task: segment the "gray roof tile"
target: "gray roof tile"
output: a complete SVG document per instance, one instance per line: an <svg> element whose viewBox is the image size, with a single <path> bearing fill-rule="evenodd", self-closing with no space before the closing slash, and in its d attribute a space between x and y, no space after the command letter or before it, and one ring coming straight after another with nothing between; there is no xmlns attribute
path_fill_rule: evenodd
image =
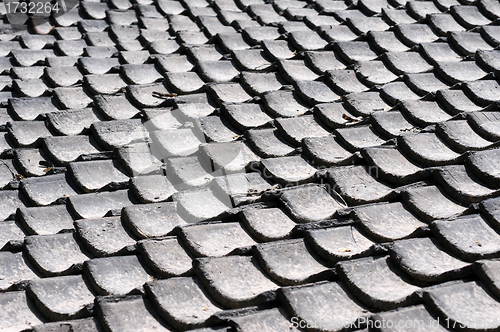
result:
<svg viewBox="0 0 500 332"><path fill-rule="evenodd" d="M419 73L415 74L408 74L404 75L404 80L407 85L415 92L420 95L424 95L430 93L435 93L437 90L446 89L450 86L444 82L439 76L434 73Z"/></svg>
<svg viewBox="0 0 500 332"><path fill-rule="evenodd" d="M239 223L225 223L215 222L206 224L182 226L179 230L179 236L194 257L220 257L229 253L238 248L252 246L255 242L242 227Z"/></svg>
<svg viewBox="0 0 500 332"><path fill-rule="evenodd" d="M194 278L185 277L183 278L173 278L165 280L157 280L146 284L146 289L151 295L153 301L158 307L160 315L173 326L182 329L192 328L204 326L209 318L216 313L221 311L221 307L209 296L200 284L198 280ZM186 309L186 303L190 306ZM190 313L197 312L194 314Z"/></svg>
<svg viewBox="0 0 500 332"><path fill-rule="evenodd" d="M237 50L233 51L233 54L237 63L243 70L254 71L267 71L272 68L273 64L268 60L266 59L264 51L257 49L250 50Z"/></svg>
<svg viewBox="0 0 500 332"><path fill-rule="evenodd" d="M315 229L307 231L306 236L307 241L321 257L327 260L336 262L340 260L345 260L353 258L368 256L374 252L373 242L365 236L355 227L347 225L349 226L343 226L319 229Z"/></svg>
<svg viewBox="0 0 500 332"><path fill-rule="evenodd" d="M357 205L378 202L390 199L396 194L392 187L379 180L372 174L373 172L370 168L366 168L363 166L343 166L345 167L330 168L328 172L328 178L331 183L339 192L339 193L346 202L351 205ZM357 184L359 180L362 181L364 190L360 191L357 187L361 184Z"/></svg>
<svg viewBox="0 0 500 332"><path fill-rule="evenodd" d="M309 69L303 60L279 60L279 71L285 78L290 84L298 80L316 80L319 76Z"/></svg>
<svg viewBox="0 0 500 332"><path fill-rule="evenodd" d="M425 306L421 305L416 305L418 306L413 306L402 308L396 310L375 314L377 315L372 316L372 322L383 321L392 321L394 325L402 326L405 321L420 321L424 323L418 324L412 328L415 331L422 332L431 330L436 332L440 332L449 331L441 325L434 323L439 321L435 319L434 314L429 311Z"/></svg>
<svg viewBox="0 0 500 332"><path fill-rule="evenodd" d="M311 105L314 105L320 103L324 103L333 102L341 98L329 88L325 83L317 81L296 81L295 86L299 95Z"/></svg>
<svg viewBox="0 0 500 332"><path fill-rule="evenodd" d="M74 161L83 155L98 153L102 150L97 145L94 139L91 137L83 135L78 135L76 136L56 136L46 137L42 139L44 146L53 161L54 160L59 164L65 164Z"/></svg>
<svg viewBox="0 0 500 332"><path fill-rule="evenodd" d="M123 295L135 293L139 290L142 291L142 284L153 279L143 267L140 259L136 256L131 256L109 257L87 260L84 264L84 275L95 292L101 295Z"/></svg>
<svg viewBox="0 0 500 332"><path fill-rule="evenodd" d="M449 120L453 117L445 111L438 103L433 101L415 100L408 100L401 102L401 113L414 123L422 127L433 124Z"/></svg>
<svg viewBox="0 0 500 332"><path fill-rule="evenodd" d="M128 85L122 78L119 74L109 73L111 74L95 75L85 75L84 81L92 93L97 94L112 94L120 92ZM69 105L68 109L69 108L82 108L87 106L91 103L87 101L87 104L76 105Z"/></svg>
<svg viewBox="0 0 500 332"><path fill-rule="evenodd" d="M487 106L492 103L500 100L500 94L499 90L500 84L495 80L478 80L480 81L468 82L463 85L464 91L472 100L474 102L480 105Z"/></svg>
<svg viewBox="0 0 500 332"><path fill-rule="evenodd" d="M471 29L477 26L487 25L491 23L489 19L482 15L478 8L474 6L450 6L450 12L458 22L466 28Z"/></svg>
<svg viewBox="0 0 500 332"><path fill-rule="evenodd" d="M429 222L435 219L443 219L455 217L460 215L467 211L467 207L460 205L449 198L440 187L434 186L424 186L408 189L403 194L404 201L415 214L422 220L426 222Z"/></svg>
<svg viewBox="0 0 500 332"><path fill-rule="evenodd" d="M369 31L367 35L375 49L380 52L405 52L410 49L402 43L397 37L394 32L390 31Z"/></svg>
<svg viewBox="0 0 500 332"><path fill-rule="evenodd" d="M144 139L147 134L145 129L142 124L140 119L126 119L122 120L116 120L104 122L94 122L91 127L92 133L103 146L110 149L128 144L133 141L140 141Z"/></svg>
<svg viewBox="0 0 500 332"><path fill-rule="evenodd" d="M327 166L336 165L345 165L350 163L358 158L346 149L340 141L334 136L329 135L329 136L305 138L302 142L302 147L305 154L313 160L315 164Z"/></svg>
<svg viewBox="0 0 500 332"><path fill-rule="evenodd" d="M337 271L341 280L345 282L350 291L358 298L371 307L381 310L390 310L402 306L418 303L418 297L416 293L420 288L412 283L411 279L392 262L388 256L382 257L371 257L341 262L337 263ZM369 277L365 277L368 273Z"/></svg>
<svg viewBox="0 0 500 332"><path fill-rule="evenodd" d="M206 80L212 82L219 83L228 82L233 80L239 75L239 71L235 68L231 61L223 60L218 61L207 61L199 62L199 71L202 77Z"/></svg>
<svg viewBox="0 0 500 332"><path fill-rule="evenodd" d="M298 97L295 92L287 90L281 90L277 91L272 91L266 92L261 95L262 98L265 103L267 111L269 112L271 116L278 117L291 117L300 115L306 113L308 109L302 102Z"/></svg>
<svg viewBox="0 0 500 332"><path fill-rule="evenodd" d="M451 165L441 168L435 175L437 181L446 191L454 199L465 204L476 203L490 197L498 195L496 191L489 188L483 183L480 181L462 165Z"/></svg>
<svg viewBox="0 0 500 332"><path fill-rule="evenodd" d="M500 18L500 7L496 2L489 0L479 0L477 4L478 8L480 8L483 14L487 17L493 20Z"/></svg>
<svg viewBox="0 0 500 332"><path fill-rule="evenodd" d="M25 254L21 252L16 252L2 251L0 254L0 274L2 281L0 284L0 288L2 292L16 287L16 285L21 284L25 281L35 281L39 278L36 274L31 267L31 265L27 259Z"/></svg>
<svg viewBox="0 0 500 332"><path fill-rule="evenodd" d="M434 42L439 39L439 36L434 33L431 28L424 24L398 24L394 30L396 34L401 41L409 46L412 46L421 43L429 43Z"/></svg>
<svg viewBox="0 0 500 332"><path fill-rule="evenodd" d="M86 129L88 129L92 123L99 121L98 113L94 110L90 108L80 109L57 111L52 112L47 115L48 121L52 129L54 129L58 134L63 135L77 135L81 133Z"/></svg>
<svg viewBox="0 0 500 332"><path fill-rule="evenodd" d="M494 112L480 112L470 113L468 116L469 123L473 129L477 132L482 136L489 140L496 141L500 136L500 124L498 116L498 113L493 111Z"/></svg>
<svg viewBox="0 0 500 332"><path fill-rule="evenodd" d="M438 124L436 128L437 131L450 147L462 153L469 150L478 150L485 149L493 143L484 139L475 132L469 125L466 120L458 120L456 121L449 121Z"/></svg>
<svg viewBox="0 0 500 332"><path fill-rule="evenodd" d="M70 210L79 218L103 218L109 211L122 209L121 208L135 204L135 200L131 195L128 190L116 190L118 191L94 193L73 196L68 199L68 205L70 206Z"/></svg>
<svg viewBox="0 0 500 332"><path fill-rule="evenodd" d="M187 72L193 69L193 65L186 56L182 55L155 55L154 58L156 62L163 71L168 72Z"/></svg>
<svg viewBox="0 0 500 332"><path fill-rule="evenodd" d="M483 151L470 152L467 161L467 169L471 170L476 176L486 183L497 186L499 183L499 175L496 166L499 161L500 156L500 152L498 148L494 148Z"/></svg>
<svg viewBox="0 0 500 332"><path fill-rule="evenodd" d="M295 152L295 149L292 144L291 144L283 138L277 130L273 129L249 129L246 133L249 143L258 155L262 157L280 157L292 154Z"/></svg>
<svg viewBox="0 0 500 332"><path fill-rule="evenodd" d="M272 120L264 111L262 104L245 103L243 104L224 104L222 110L226 113L224 113L236 128L242 131L252 128L264 126L264 125Z"/></svg>
<svg viewBox="0 0 500 332"><path fill-rule="evenodd" d="M429 14L428 18L430 26L441 36L446 37L449 30L450 31L460 31L458 32L466 31L466 29L458 23L453 17L453 16L447 13L436 13L432 14Z"/></svg>
<svg viewBox="0 0 500 332"><path fill-rule="evenodd" d="M482 282L487 286L488 290L492 292L497 297L499 293L497 272L498 270L498 263L499 263L498 259L492 259L490 260L481 260L477 261L474 265L474 270L479 276Z"/></svg>
<svg viewBox="0 0 500 332"><path fill-rule="evenodd" d="M417 134L408 134L398 137L398 142L402 151L415 161L428 166L446 165L456 163L460 158L461 155L452 150L434 133L419 133Z"/></svg>
<svg viewBox="0 0 500 332"><path fill-rule="evenodd" d="M192 272L192 260L190 255L186 251L180 240L176 237L166 237L161 239L155 239L143 240L138 242L138 249L147 265L155 274L163 278L167 278L172 277L188 275Z"/></svg>
<svg viewBox="0 0 500 332"><path fill-rule="evenodd" d="M406 8L410 15L411 15L417 19L424 19L429 14L435 13L439 13L441 12L432 1L425 2L417 1L410 1L406 3Z"/></svg>
<svg viewBox="0 0 500 332"><path fill-rule="evenodd" d="M316 255L308 249L302 239L294 239L256 245L254 251L256 256L266 272L275 280L281 284L286 285L296 285L303 284L330 278L334 276L334 272L327 268Z"/></svg>
<svg viewBox="0 0 500 332"><path fill-rule="evenodd" d="M342 128L336 129L336 137L348 148L354 151L364 148L382 145L385 141L376 131L372 126L366 125L360 126L353 126L346 128Z"/></svg>
<svg viewBox="0 0 500 332"><path fill-rule="evenodd" d="M130 251L135 245L136 241L130 236L125 228L122 224L120 217L105 217L107 218L95 219L91 219L79 220L75 222L75 227L80 238L89 250L94 256L101 257L124 254Z"/></svg>
<svg viewBox="0 0 500 332"><path fill-rule="evenodd" d="M424 292L424 301L428 303L432 310L435 310L442 319L447 319L452 324L459 324L468 329L491 329L498 328L498 323L491 319L489 315L496 315L500 308L499 302L488 294L481 282L473 281L462 283L455 283L429 290ZM467 301L462 300L466 297Z"/></svg>
<svg viewBox="0 0 500 332"><path fill-rule="evenodd" d="M25 230L31 235L41 235L56 234L63 230L73 229L73 219L65 205L51 205L51 206L20 208L17 211L16 217L22 225Z"/></svg>
<svg viewBox="0 0 500 332"><path fill-rule="evenodd" d="M82 55L87 44L84 39L79 39L75 40L58 40L55 44L56 47L58 51L60 51L63 55L70 56L78 56Z"/></svg>
<svg viewBox="0 0 500 332"><path fill-rule="evenodd" d="M348 42L356 40L359 36L354 32L346 25L321 25L318 29L321 34L323 38L331 43L338 42Z"/></svg>
<svg viewBox="0 0 500 332"><path fill-rule="evenodd" d="M15 98L9 99L9 109L14 113L16 117L22 120L33 120L38 119L40 115L45 114L51 113L58 110L52 101L52 98L48 97L44 97L40 98ZM6 119L8 120L2 123L5 123L11 119Z"/></svg>
<svg viewBox="0 0 500 332"><path fill-rule="evenodd" d="M411 276L421 281L434 283L447 281L458 278L462 278L471 274L472 270L470 264L460 260L450 255L440 243L435 238L414 238L410 239L400 240L393 243L390 248L391 258L407 273Z"/></svg>
<svg viewBox="0 0 500 332"><path fill-rule="evenodd" d="M102 189L107 186L113 185L117 186L123 184L128 184L129 178L128 176L118 162L114 160L106 159L108 160L97 160L89 161L69 162L69 171L76 183L83 191L88 192L96 191Z"/></svg>
<svg viewBox="0 0 500 332"><path fill-rule="evenodd" d="M364 84L370 87L389 83L399 78L394 74L386 67L382 61L362 61L355 64L355 69L357 76L361 81Z"/></svg>
<svg viewBox="0 0 500 332"><path fill-rule="evenodd" d="M436 95L437 99L441 106L443 106L448 113L453 114L457 114L463 112L473 112L481 110L481 107L472 102L462 90L437 90Z"/></svg>
<svg viewBox="0 0 500 332"><path fill-rule="evenodd" d="M380 17L350 17L346 19L346 23L355 33L360 35L368 33L370 31L384 31L388 30L390 26Z"/></svg>
<svg viewBox="0 0 500 332"><path fill-rule="evenodd" d="M133 332L139 329L148 329L163 332L169 332L170 330L153 308L153 306L147 299L142 296L134 295L135 296L117 297L106 297L98 298L96 305L100 316L103 320L104 326L111 331Z"/></svg>
<svg viewBox="0 0 500 332"><path fill-rule="evenodd" d="M108 118L113 120L128 119L132 118L137 116L141 111L130 102L125 94L115 94L110 96L102 95L98 95L94 97L95 106Z"/></svg>
<svg viewBox="0 0 500 332"><path fill-rule="evenodd" d="M417 52L413 52L388 52L383 55L384 62L388 68L396 74L401 75L407 73L416 73L429 72L434 68Z"/></svg>
<svg viewBox="0 0 500 332"><path fill-rule="evenodd" d="M360 221L359 226L363 231L370 235L370 237L376 239L381 242L393 241L416 236L421 234L426 225L408 211L402 203L398 202L393 203L368 205L355 208L353 213L356 220Z"/></svg>
<svg viewBox="0 0 500 332"><path fill-rule="evenodd" d="M325 124L331 128L337 128L352 125L361 120L354 115L345 107L348 103L333 102L335 103L322 103L315 106L314 110L314 114L317 115L321 122ZM352 93L351 96L355 96Z"/></svg>
<svg viewBox="0 0 500 332"><path fill-rule="evenodd" d="M90 105L92 101L85 89L81 87L58 87L53 90L53 95L58 102L62 105L64 109L77 109L84 108Z"/></svg>
<svg viewBox="0 0 500 332"><path fill-rule="evenodd" d="M199 190L184 191L176 193L173 198L178 204L177 209L178 207L179 215L187 222L192 223L205 220L210 220L218 218L222 215L229 209L232 207L229 201L229 197L223 200L219 199L210 189L197 189Z"/></svg>
<svg viewBox="0 0 500 332"><path fill-rule="evenodd" d="M316 169L308 164L306 160L299 156L287 156L283 157L264 159L261 162L262 166L274 180L282 184L294 184L296 185L308 182L312 180L316 173Z"/></svg>
<svg viewBox="0 0 500 332"><path fill-rule="evenodd" d="M257 240L267 242L287 238L290 236L292 230L296 224L279 208L259 209L250 207L243 210L241 216L241 221L245 226L249 233Z"/></svg>
<svg viewBox="0 0 500 332"><path fill-rule="evenodd" d="M305 56L307 64L318 74L324 74L325 71L332 70L345 69L346 67L344 63L340 60L335 52L307 51L309 52L305 52Z"/></svg>
<svg viewBox="0 0 500 332"><path fill-rule="evenodd" d="M346 326L356 323L359 318L367 315L367 310L357 301L352 299L344 284L339 282L321 282L321 283L292 287L280 288L279 293L280 301L283 306L296 317L300 320L304 320L307 325L315 324L322 327L318 331L339 331ZM318 311L312 309L320 306L327 315L323 315Z"/></svg>
<svg viewBox="0 0 500 332"><path fill-rule="evenodd" d="M303 115L305 116L290 118L280 118L275 121L275 125L283 136L296 145L300 145L303 138L310 137L323 137L329 135L329 132L323 127L319 124L313 115Z"/></svg>
<svg viewBox="0 0 500 332"><path fill-rule="evenodd" d="M448 40L456 49L464 55L474 54L478 49L485 50L491 50L494 48L486 42L481 36L481 34L473 32L449 32Z"/></svg>
<svg viewBox="0 0 500 332"><path fill-rule="evenodd" d="M430 175L430 173L422 167L407 157L397 148L389 146L381 146L379 147L371 147L363 149L361 153L364 159L368 161L368 163L374 167L377 167L377 176L394 184L402 185L417 181Z"/></svg>
<svg viewBox="0 0 500 332"><path fill-rule="evenodd" d="M270 91L275 91L281 89L284 81L278 73L270 73L242 72L241 77L242 81L241 83L251 92L255 94L259 94Z"/></svg>
<svg viewBox="0 0 500 332"><path fill-rule="evenodd" d="M38 312L34 312L30 309L27 295L25 291L17 291L13 292L0 293L0 308L3 308L0 312L0 320L2 321L2 325L9 329L18 330L28 329L35 325L42 324L46 319Z"/></svg>
<svg viewBox="0 0 500 332"><path fill-rule="evenodd" d="M258 263L250 256L230 256L211 258L204 258L194 261L196 275L199 279L204 287L218 302L227 307L232 308L238 308L251 305L258 305L275 299L275 291L279 286L266 277Z"/></svg>
<svg viewBox="0 0 500 332"><path fill-rule="evenodd" d="M373 60L379 56L372 50L369 43L364 41L338 41L333 45L334 49L339 55L343 60L350 64L352 64L358 61L368 61Z"/></svg>
<svg viewBox="0 0 500 332"><path fill-rule="evenodd" d="M131 178L129 185L130 185L130 190L133 192L137 199L143 203L147 203L160 202L166 200L172 196L176 191L170 181L163 175L156 175L142 175L135 177ZM163 185L158 185L161 183Z"/></svg>
<svg viewBox="0 0 500 332"><path fill-rule="evenodd" d="M286 190L280 197L280 199L285 208L296 222L305 223L329 219L340 209L343 207L342 203L337 199L333 198L329 192L322 187L317 185L307 185L299 187Z"/></svg>
<svg viewBox="0 0 500 332"><path fill-rule="evenodd" d="M87 286L85 280L79 275L69 276L46 278L35 280L30 283L27 292L34 301L37 308L48 318L52 320L68 320L82 318L89 314L89 306L94 302L94 296Z"/></svg>
<svg viewBox="0 0 500 332"><path fill-rule="evenodd" d="M203 91L205 87L205 83L196 72L167 72L165 75L169 83L176 92L181 93L191 93Z"/></svg>
<svg viewBox="0 0 500 332"><path fill-rule="evenodd" d="M176 207L176 203L172 202L164 202L166 203L148 204L125 207L122 212L122 221L137 237L142 238L159 237L168 235L175 227L186 224L183 220L179 218Z"/></svg>
<svg viewBox="0 0 500 332"><path fill-rule="evenodd" d="M81 270L81 264L90 257L84 252L83 252L73 233L64 233L52 235L37 235L25 237L24 244L26 252L31 262L36 267L38 272L45 277L72 274Z"/></svg>
<svg viewBox="0 0 500 332"><path fill-rule="evenodd" d="M74 196L78 194L75 187L70 181L69 177L62 173L63 174L45 175L47 176L28 178L21 180L20 190L21 190L33 204L40 206L45 205L49 205L61 198Z"/></svg>
<svg viewBox="0 0 500 332"><path fill-rule="evenodd" d="M407 131L415 130L414 125L408 121L400 111L394 110L395 111L381 112L375 112L371 114L372 124L377 131L381 133L384 137L388 137L393 138L398 136Z"/></svg>
<svg viewBox="0 0 500 332"><path fill-rule="evenodd" d="M25 235L23 231L20 226L18 226L16 222L12 221L2 221L0 224L0 228L2 232L0 239L0 250L6 250L13 249L10 247L15 247L18 243L22 243Z"/></svg>

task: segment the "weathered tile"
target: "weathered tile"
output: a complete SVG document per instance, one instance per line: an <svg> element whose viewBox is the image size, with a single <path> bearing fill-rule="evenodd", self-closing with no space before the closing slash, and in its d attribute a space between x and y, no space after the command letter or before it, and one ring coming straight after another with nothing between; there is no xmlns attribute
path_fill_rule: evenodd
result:
<svg viewBox="0 0 500 332"><path fill-rule="evenodd" d="M440 187L434 186L425 186L423 187L414 188L406 190L403 194L403 198L405 202L416 215L422 220L426 222L429 222L436 219L444 219L454 217L462 214L467 211L467 207L463 206L452 200L446 195Z"/></svg>
<svg viewBox="0 0 500 332"><path fill-rule="evenodd" d="M337 210L343 207L339 201L332 197L330 193L322 187L315 185L307 185L286 190L280 197L280 199L285 208L294 219L298 222L313 222L331 218Z"/></svg>
<svg viewBox="0 0 500 332"><path fill-rule="evenodd" d="M200 284L198 280L194 278L185 277L181 278L173 278L165 280L157 280L146 284L146 289L148 293L157 307L160 315L173 326L182 329L199 327L204 326L209 318L221 310L221 308L206 292Z"/></svg>
<svg viewBox="0 0 500 332"><path fill-rule="evenodd" d="M33 299L37 308L47 317L52 320L76 319L85 317L89 315L88 308L94 301L94 295L86 284L85 279L80 275L66 276L38 279L30 282L27 292Z"/></svg>
<svg viewBox="0 0 500 332"><path fill-rule="evenodd" d="M440 282L447 281L464 277L468 275L472 272L471 265L450 255L438 241L433 238L415 238L396 241L390 245L391 258L407 273L411 276L419 280L426 282Z"/></svg>
<svg viewBox="0 0 500 332"><path fill-rule="evenodd" d="M76 239L76 235L72 233L63 233L52 235L37 235L25 237L24 245L28 256L32 264L36 267L38 272L44 276L53 276L73 274L81 269L81 265L85 260L89 259L89 254L83 251Z"/></svg>
<svg viewBox="0 0 500 332"><path fill-rule="evenodd" d="M309 250L302 239L294 239L256 245L254 249L255 254L262 265L264 270L275 280L281 284L288 285L297 285L330 278L334 273L321 263L321 259L316 257L316 254Z"/></svg>
<svg viewBox="0 0 500 332"><path fill-rule="evenodd" d="M143 240L138 242L138 249L147 266L157 275L163 278L188 275L192 272L192 258L186 251L180 240L176 237L166 237L162 239L155 239Z"/></svg>
<svg viewBox="0 0 500 332"><path fill-rule="evenodd" d="M476 281L464 282L454 283L433 289L424 292L424 300L431 308L437 312L440 318L444 319L454 325L459 325L466 329L473 330L485 330L498 328L500 324L490 317L495 317L500 309L500 305L498 301L489 295L482 284Z"/></svg>
<svg viewBox="0 0 500 332"><path fill-rule="evenodd" d="M357 320L361 317L367 315L367 310L357 301L351 298L344 284L337 282L323 282L315 284L301 286L281 288L278 292L281 304L285 307L290 314L297 318L297 321L304 321L304 323L321 327L320 331L340 331L346 326L355 325ZM313 309L317 307L323 308L321 312Z"/></svg>
<svg viewBox="0 0 500 332"><path fill-rule="evenodd" d="M333 261L333 262L371 255L374 253L374 242L365 236L355 227L351 225L343 226L319 229L308 230L306 233L306 240L318 254L328 261Z"/></svg>
<svg viewBox="0 0 500 332"><path fill-rule="evenodd" d="M418 301L418 297L416 293L420 288L412 283L411 279L392 262L388 256L379 256L339 262L336 267L341 280L345 282L350 291L358 298L371 307L381 310L389 310L410 304L414 304Z"/></svg>
<svg viewBox="0 0 500 332"><path fill-rule="evenodd" d="M169 234L175 227L184 225L186 223L177 215L176 203L170 202L163 203L138 205L126 207L122 210L122 220L125 226L133 232L137 237L142 238L160 237Z"/></svg>
<svg viewBox="0 0 500 332"><path fill-rule="evenodd" d="M196 275L199 279L207 291L214 297L216 301L229 308L238 308L253 305L261 304L275 299L275 291L279 287L266 276L254 258L250 256L225 256L227 257L208 258L204 258L194 261Z"/></svg>
<svg viewBox="0 0 500 332"><path fill-rule="evenodd" d="M28 329L43 323L46 319L38 312L34 312L31 310L29 301L25 291L12 292L0 293L0 312L0 326L7 331L19 331Z"/></svg>
<svg viewBox="0 0 500 332"><path fill-rule="evenodd" d="M131 248L135 246L136 241L128 234L127 230L122 223L119 217L107 217L99 219L89 219L79 220L75 222L75 227L79 237L93 255L98 257L102 257L123 254L131 251Z"/></svg>
<svg viewBox="0 0 500 332"><path fill-rule="evenodd" d="M153 279L142 266L142 263L137 256L123 256L99 258L88 260L84 263L84 275L94 291L100 295L127 295L142 290L143 284Z"/></svg>
<svg viewBox="0 0 500 332"><path fill-rule="evenodd" d="M56 234L63 230L73 229L73 220L65 205L50 205L52 206L36 207L22 207L18 209L16 215L25 230L31 235L41 235Z"/></svg>

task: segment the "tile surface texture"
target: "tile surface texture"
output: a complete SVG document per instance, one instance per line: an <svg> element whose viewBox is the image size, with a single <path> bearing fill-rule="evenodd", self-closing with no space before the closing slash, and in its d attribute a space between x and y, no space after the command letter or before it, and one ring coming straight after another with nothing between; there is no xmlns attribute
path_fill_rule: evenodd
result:
<svg viewBox="0 0 500 332"><path fill-rule="evenodd" d="M500 3L496 0L65 0L69 12L49 18L9 15L7 2L0 5L0 331L63 332L213 331L228 332L322 331L500 331Z"/></svg>

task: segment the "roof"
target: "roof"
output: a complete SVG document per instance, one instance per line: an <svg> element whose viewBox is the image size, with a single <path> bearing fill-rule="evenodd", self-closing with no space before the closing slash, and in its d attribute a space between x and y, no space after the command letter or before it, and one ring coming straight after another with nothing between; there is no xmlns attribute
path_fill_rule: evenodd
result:
<svg viewBox="0 0 500 332"><path fill-rule="evenodd" d="M497 79L500 68L500 7L496 0L438 0L430 1L374 0L176 0L83 0L68 13L40 21L27 21L28 29L19 29L1 4L0 73L0 331L64 332L155 331L404 331L445 331L459 327L467 331L495 331L500 329L500 149L500 84Z"/></svg>

